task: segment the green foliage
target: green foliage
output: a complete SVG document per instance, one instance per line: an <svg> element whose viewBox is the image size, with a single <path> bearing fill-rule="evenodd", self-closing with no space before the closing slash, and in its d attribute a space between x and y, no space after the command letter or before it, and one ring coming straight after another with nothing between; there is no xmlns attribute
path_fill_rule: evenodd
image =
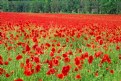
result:
<svg viewBox="0 0 121 81"><path fill-rule="evenodd" d="M117 4L115 0L108 0L106 1L107 0L100 2L101 8L101 13L106 13L110 14L111 12L111 14L116 13L117 8Z"/></svg>
<svg viewBox="0 0 121 81"><path fill-rule="evenodd" d="M51 12L52 13L58 13L62 12L67 13L89 13L89 14L91 13L100 14L98 13L103 14L116 14L121 13L121 0L0 0L0 9L2 9L2 11L6 11L19 12L34 12L38 13L40 12L47 13Z"/></svg>

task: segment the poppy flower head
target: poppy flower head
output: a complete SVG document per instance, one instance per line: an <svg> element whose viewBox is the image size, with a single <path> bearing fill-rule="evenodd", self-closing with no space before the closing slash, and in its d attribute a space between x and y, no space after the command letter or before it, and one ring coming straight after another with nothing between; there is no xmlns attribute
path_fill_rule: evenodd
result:
<svg viewBox="0 0 121 81"><path fill-rule="evenodd" d="M98 72L97 70L94 74L97 78L98 75Z"/></svg>
<svg viewBox="0 0 121 81"><path fill-rule="evenodd" d="M92 55L90 57L89 55L88 62L89 64L93 64L92 63L94 59Z"/></svg>
<svg viewBox="0 0 121 81"><path fill-rule="evenodd" d="M61 73L62 74L57 74L57 76L59 79L63 79L64 77L65 76Z"/></svg>
<svg viewBox="0 0 121 81"><path fill-rule="evenodd" d="M22 59L22 55L20 54L16 56L16 60L18 60Z"/></svg>
<svg viewBox="0 0 121 81"><path fill-rule="evenodd" d="M41 78L37 81L43 81Z"/></svg>
<svg viewBox="0 0 121 81"><path fill-rule="evenodd" d="M114 74L114 70L110 70L110 73L113 74Z"/></svg>
<svg viewBox="0 0 121 81"><path fill-rule="evenodd" d="M79 74L77 74L75 78L77 79L81 79L81 75Z"/></svg>
<svg viewBox="0 0 121 81"><path fill-rule="evenodd" d="M103 40L100 40L99 43L101 46L103 44Z"/></svg>
<svg viewBox="0 0 121 81"><path fill-rule="evenodd" d="M5 61L4 64L7 65L10 63L7 61Z"/></svg>
<svg viewBox="0 0 121 81"><path fill-rule="evenodd" d="M19 78L18 78L13 81L23 81L23 79Z"/></svg>
<svg viewBox="0 0 121 81"><path fill-rule="evenodd" d="M121 61L121 54L119 54L119 58Z"/></svg>
<svg viewBox="0 0 121 81"><path fill-rule="evenodd" d="M120 50L120 47L118 46L116 46L116 50Z"/></svg>
<svg viewBox="0 0 121 81"><path fill-rule="evenodd" d="M58 66L59 64L59 63L58 59L53 59L52 62L53 60L53 65Z"/></svg>
<svg viewBox="0 0 121 81"><path fill-rule="evenodd" d="M10 74L6 73L5 76L6 78L10 77Z"/></svg>
<svg viewBox="0 0 121 81"><path fill-rule="evenodd" d="M41 66L42 65L38 64L35 66L35 72L39 72L41 68Z"/></svg>
<svg viewBox="0 0 121 81"><path fill-rule="evenodd" d="M51 51L50 54L51 58L52 57L54 56L54 52Z"/></svg>
<svg viewBox="0 0 121 81"><path fill-rule="evenodd" d="M29 69L25 69L24 71L24 75L26 76L30 76L34 73L33 72L32 70L28 68Z"/></svg>
<svg viewBox="0 0 121 81"><path fill-rule="evenodd" d="M40 58L36 56L37 57L33 57L33 61L36 63L39 63L40 62Z"/></svg>
<svg viewBox="0 0 121 81"><path fill-rule="evenodd" d="M1 55L0 56L0 65L3 65L3 59Z"/></svg>
<svg viewBox="0 0 121 81"><path fill-rule="evenodd" d="M25 48L26 52L30 51L30 48L27 44L26 46L26 50Z"/></svg>
<svg viewBox="0 0 121 81"><path fill-rule="evenodd" d="M51 51L54 53L56 51L55 47L54 49L53 47Z"/></svg>
<svg viewBox="0 0 121 81"><path fill-rule="evenodd" d="M0 66L0 75L5 74L7 72L2 68Z"/></svg>
<svg viewBox="0 0 121 81"><path fill-rule="evenodd" d="M110 65L111 61L111 60L108 54L105 54L102 59L101 62L101 63L108 62Z"/></svg>
<svg viewBox="0 0 121 81"><path fill-rule="evenodd" d="M70 58L69 57L65 57L64 60L64 62L70 62Z"/></svg>
<svg viewBox="0 0 121 81"><path fill-rule="evenodd" d="M100 57L103 53L99 51L100 52L96 52L95 55L96 58Z"/></svg>
<svg viewBox="0 0 121 81"><path fill-rule="evenodd" d="M57 71L53 68L52 68L48 70L46 74L49 75L53 74Z"/></svg>
<svg viewBox="0 0 121 81"><path fill-rule="evenodd" d="M64 76L67 76L68 72L69 72L71 67L68 65L66 67L65 65L62 69L62 72Z"/></svg>
<svg viewBox="0 0 121 81"><path fill-rule="evenodd" d="M80 59L81 58L77 57L73 60L75 60L75 63L77 66L80 65Z"/></svg>

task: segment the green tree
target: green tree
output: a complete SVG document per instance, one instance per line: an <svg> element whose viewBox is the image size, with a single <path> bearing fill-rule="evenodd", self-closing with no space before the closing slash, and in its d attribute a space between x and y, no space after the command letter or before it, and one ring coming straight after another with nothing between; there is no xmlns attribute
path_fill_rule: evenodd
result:
<svg viewBox="0 0 121 81"><path fill-rule="evenodd" d="M101 11L99 12L106 14L107 13L108 14L112 14L116 13L117 9L117 4L116 6L117 2L116 0L103 0L105 1L100 1L100 9Z"/></svg>
<svg viewBox="0 0 121 81"><path fill-rule="evenodd" d="M1 0L0 3L0 9L3 11L8 11L9 7L8 5L8 3L9 5L8 0Z"/></svg>

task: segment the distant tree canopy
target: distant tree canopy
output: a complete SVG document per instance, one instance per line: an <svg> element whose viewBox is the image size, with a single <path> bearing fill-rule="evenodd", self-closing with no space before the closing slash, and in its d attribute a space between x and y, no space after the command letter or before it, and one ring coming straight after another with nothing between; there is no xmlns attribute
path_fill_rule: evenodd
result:
<svg viewBox="0 0 121 81"><path fill-rule="evenodd" d="M98 14L120 14L121 12L121 0L0 0L0 10L8 12L33 12L40 13L38 12L45 13L84 13L95 14L93 13Z"/></svg>

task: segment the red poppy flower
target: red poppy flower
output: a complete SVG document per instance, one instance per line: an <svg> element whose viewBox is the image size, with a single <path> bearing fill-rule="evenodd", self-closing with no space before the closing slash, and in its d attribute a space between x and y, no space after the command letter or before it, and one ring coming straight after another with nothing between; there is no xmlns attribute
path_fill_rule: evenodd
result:
<svg viewBox="0 0 121 81"><path fill-rule="evenodd" d="M7 65L10 63L7 61L5 61L4 64Z"/></svg>
<svg viewBox="0 0 121 81"><path fill-rule="evenodd" d="M30 59L27 58L26 60L26 64L30 63Z"/></svg>
<svg viewBox="0 0 121 81"><path fill-rule="evenodd" d="M22 59L22 55L20 54L16 56L16 60L18 60Z"/></svg>
<svg viewBox="0 0 121 81"><path fill-rule="evenodd" d="M36 63L39 63L40 61L39 57L33 57L33 61Z"/></svg>
<svg viewBox="0 0 121 81"><path fill-rule="evenodd" d="M13 48L10 46L6 49L9 51Z"/></svg>
<svg viewBox="0 0 121 81"><path fill-rule="evenodd" d="M47 60L47 61L49 68L52 68L53 66L53 61L51 60Z"/></svg>
<svg viewBox="0 0 121 81"><path fill-rule="evenodd" d="M73 52L71 50L67 53L70 55L73 55Z"/></svg>
<svg viewBox="0 0 121 81"><path fill-rule="evenodd" d="M62 44L58 43L57 42L57 46L60 46Z"/></svg>
<svg viewBox="0 0 121 81"><path fill-rule="evenodd" d="M59 79L63 79L64 77L65 76L61 73L62 74L57 74L57 76Z"/></svg>
<svg viewBox="0 0 121 81"><path fill-rule="evenodd" d="M39 72L41 68L41 66L42 65L38 64L35 66L35 72Z"/></svg>
<svg viewBox="0 0 121 81"><path fill-rule="evenodd" d="M64 53L63 56L64 58L68 56L68 53Z"/></svg>
<svg viewBox="0 0 121 81"><path fill-rule="evenodd" d="M78 57L75 58L75 63L76 65L80 65L80 58Z"/></svg>
<svg viewBox="0 0 121 81"><path fill-rule="evenodd" d="M18 42L17 45L24 45L24 43L20 42Z"/></svg>
<svg viewBox="0 0 121 81"><path fill-rule="evenodd" d="M67 58L64 58L64 62L70 62L70 58L69 57L65 57Z"/></svg>
<svg viewBox="0 0 121 81"><path fill-rule="evenodd" d="M48 43L44 44L48 47L52 46Z"/></svg>
<svg viewBox="0 0 121 81"><path fill-rule="evenodd" d="M66 66L64 66L62 70L63 75L66 76L67 76L68 73L70 69L70 66L68 65Z"/></svg>
<svg viewBox="0 0 121 81"><path fill-rule="evenodd" d="M54 53L56 51L55 47L54 49L53 47L51 51Z"/></svg>
<svg viewBox="0 0 121 81"><path fill-rule="evenodd" d="M10 77L10 74L6 73L8 74L5 74L6 78Z"/></svg>
<svg viewBox="0 0 121 81"><path fill-rule="evenodd" d="M8 58L8 61L12 61L12 58Z"/></svg>
<svg viewBox="0 0 121 81"><path fill-rule="evenodd" d="M75 78L78 79L82 78L81 77L80 74L77 74Z"/></svg>
<svg viewBox="0 0 121 81"><path fill-rule="evenodd" d="M46 74L49 75L53 74L57 71L53 68L52 68L48 70Z"/></svg>
<svg viewBox="0 0 121 81"><path fill-rule="evenodd" d="M86 40L88 40L88 38L86 37L83 38Z"/></svg>
<svg viewBox="0 0 121 81"><path fill-rule="evenodd" d="M83 54L85 60L85 58L88 58L89 54L90 53L86 52Z"/></svg>
<svg viewBox="0 0 121 81"><path fill-rule="evenodd" d="M23 79L19 78L18 78L13 81L23 81Z"/></svg>
<svg viewBox="0 0 121 81"><path fill-rule="evenodd" d="M97 36L96 39L97 42L100 38L101 40L101 36Z"/></svg>
<svg viewBox="0 0 121 81"><path fill-rule="evenodd" d="M105 54L102 59L101 62L102 63L106 62L111 63L111 60L108 54Z"/></svg>
<svg viewBox="0 0 121 81"><path fill-rule="evenodd" d="M33 37L33 42L36 42L37 44L38 41L36 37Z"/></svg>
<svg viewBox="0 0 121 81"><path fill-rule="evenodd" d="M43 49L44 49L43 45L39 47L37 45L36 50L36 54L44 54Z"/></svg>
<svg viewBox="0 0 121 81"><path fill-rule="evenodd" d="M37 81L43 81L41 78Z"/></svg>
<svg viewBox="0 0 121 81"><path fill-rule="evenodd" d="M69 42L69 38L66 38L66 42Z"/></svg>
<svg viewBox="0 0 121 81"><path fill-rule="evenodd" d="M91 47L91 45L89 44L85 45L88 47Z"/></svg>
<svg viewBox="0 0 121 81"><path fill-rule="evenodd" d="M50 56L53 57L54 56L54 52L50 52Z"/></svg>
<svg viewBox="0 0 121 81"><path fill-rule="evenodd" d="M3 65L3 59L1 55L0 56L0 65Z"/></svg>
<svg viewBox="0 0 121 81"><path fill-rule="evenodd" d="M53 65L58 66L59 64L59 63L58 59L53 59L52 62L53 60Z"/></svg>
<svg viewBox="0 0 121 81"><path fill-rule="evenodd" d="M92 63L94 59L92 55L90 57L89 55L88 62L90 65Z"/></svg>
<svg viewBox="0 0 121 81"><path fill-rule="evenodd" d="M114 74L114 70L110 70L110 73L113 74Z"/></svg>
<svg viewBox="0 0 121 81"><path fill-rule="evenodd" d="M30 48L27 44L26 47L26 51L30 51Z"/></svg>
<svg viewBox="0 0 121 81"><path fill-rule="evenodd" d="M73 70L78 71L78 68L77 67Z"/></svg>
<svg viewBox="0 0 121 81"><path fill-rule="evenodd" d="M97 77L98 75L98 71L96 71L94 75Z"/></svg>
<svg viewBox="0 0 121 81"><path fill-rule="evenodd" d="M100 57L103 53L101 52L96 52L95 55L96 58Z"/></svg>
<svg viewBox="0 0 121 81"><path fill-rule="evenodd" d="M116 50L120 50L120 47L118 46L116 46Z"/></svg>
<svg viewBox="0 0 121 81"><path fill-rule="evenodd" d="M82 53L82 49L79 49L79 53Z"/></svg>
<svg viewBox="0 0 121 81"><path fill-rule="evenodd" d="M81 37L81 33L78 33L76 37L79 38Z"/></svg>
<svg viewBox="0 0 121 81"><path fill-rule="evenodd" d="M33 71L28 68L29 69L25 69L24 71L24 74L27 76L31 76L33 73Z"/></svg>
<svg viewBox="0 0 121 81"><path fill-rule="evenodd" d="M59 60L61 60L61 56L56 56L55 58Z"/></svg>
<svg viewBox="0 0 121 81"><path fill-rule="evenodd" d="M2 68L0 66L0 75L4 74L6 71Z"/></svg>
<svg viewBox="0 0 121 81"><path fill-rule="evenodd" d="M63 50L61 49L59 49L58 52L59 53Z"/></svg>
<svg viewBox="0 0 121 81"><path fill-rule="evenodd" d="M121 61L121 54L119 54L119 58Z"/></svg>
<svg viewBox="0 0 121 81"><path fill-rule="evenodd" d="M100 40L99 43L101 46L103 44L103 40Z"/></svg>
<svg viewBox="0 0 121 81"><path fill-rule="evenodd" d="M0 44L4 44L3 43L0 39Z"/></svg>

